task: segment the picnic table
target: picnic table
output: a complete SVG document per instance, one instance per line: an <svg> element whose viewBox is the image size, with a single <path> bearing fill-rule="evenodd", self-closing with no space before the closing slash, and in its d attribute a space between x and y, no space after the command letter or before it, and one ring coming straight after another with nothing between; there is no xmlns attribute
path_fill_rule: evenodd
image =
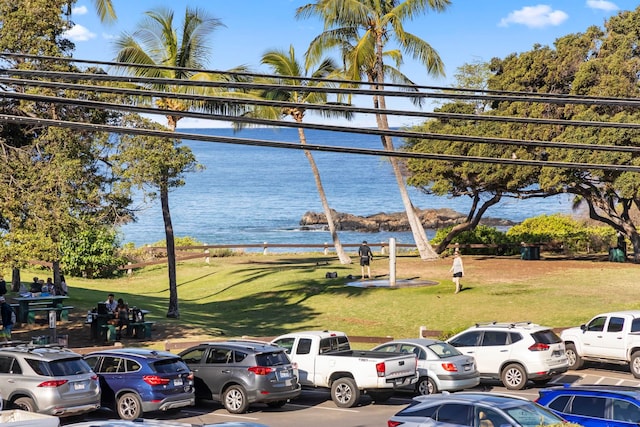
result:
<svg viewBox="0 0 640 427"><path fill-rule="evenodd" d="M69 298L68 296L58 295L41 295L39 296L25 296L15 297L12 299L18 303L18 309L17 318L20 323L29 323L29 313L47 312L55 309L58 319L63 311L72 309L75 307L65 306L60 303Z"/></svg>
<svg viewBox="0 0 640 427"><path fill-rule="evenodd" d="M114 313L102 313L92 312L88 314L88 318L86 323L90 323L91 327L91 335L92 339L100 341L115 341L115 338L117 325L110 324L109 321L115 319ZM151 334L151 328L155 322L150 322L145 320L145 316L151 312L149 310L136 308L129 309L129 314L128 325L125 326L125 334L129 337L135 337L140 339L145 338L150 338ZM137 312L141 315L139 317L135 316Z"/></svg>

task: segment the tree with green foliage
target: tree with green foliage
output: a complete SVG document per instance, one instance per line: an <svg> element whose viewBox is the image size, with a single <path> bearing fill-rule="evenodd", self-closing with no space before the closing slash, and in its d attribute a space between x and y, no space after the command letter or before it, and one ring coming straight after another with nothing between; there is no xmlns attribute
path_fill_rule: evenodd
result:
<svg viewBox="0 0 640 427"><path fill-rule="evenodd" d="M111 277L119 273L118 268L126 263L126 259L118 254L120 245L117 232L112 227L104 226L98 226L88 229L78 230L73 233L69 233L62 236L60 247L61 255L60 261L63 269L69 275L93 278L100 278Z"/></svg>
<svg viewBox="0 0 640 427"><path fill-rule="evenodd" d="M585 33L567 35L556 40L554 48L535 46L532 51L511 55L503 60L493 60L492 65L495 74L490 80L490 89L560 93L584 95L637 98L640 94L636 78L640 73L640 62L637 57L636 47L640 42L640 33L636 30L640 22L640 7L634 11L622 12L605 22L605 28L590 27ZM635 260L640 256L640 236L630 211L640 208L640 174L616 170L589 170L569 168L542 168L538 181L539 188L551 195L560 191L575 195L577 204L586 204L591 218L609 225L629 238L633 245ZM640 132L634 129L570 126L570 120L597 121L612 121L624 123L637 123L640 119L640 110L636 107L618 105L614 103L599 105L588 103L581 105L566 104L552 105L530 102L504 102L494 105L500 114L533 117L560 118L568 121L566 126L537 125L528 127L513 123L508 138L512 135L529 139L570 142L597 145L640 146ZM549 160L620 165L640 165L640 155L636 153L605 151L589 148L584 150L549 148L547 154Z"/></svg>
<svg viewBox="0 0 640 427"><path fill-rule="evenodd" d="M298 104L294 107L286 107L256 106L243 115L248 116L265 117L280 120L288 117L293 119L296 123L302 123L306 113L305 104L327 104L327 93L320 92L285 88L281 86L301 86L320 87L327 86L329 83L302 79L308 72L296 58L294 49L291 45L288 51L278 50L271 50L263 54L261 62L271 68L274 77L264 82L274 85L274 89L266 89L258 92L258 97L263 99L294 103ZM337 233L332 211L328 202L318 167L310 151L304 150L305 155L310 165L335 249L341 264L349 264L353 261L344 250ZM336 73L337 67L333 61L327 58L310 74L310 78L340 78ZM350 115L336 111L323 110L323 116L328 117L350 117ZM306 135L303 128L298 128L298 136L301 144L306 146Z"/></svg>
<svg viewBox="0 0 640 427"><path fill-rule="evenodd" d="M63 236L104 224L112 224L130 216L127 206L132 200L125 194L112 187L117 180L104 160L103 153L109 142L106 134L35 125L4 124L0 130L1 159L0 164L0 209L3 243L0 248L2 262L16 269L32 259L53 262L55 267L60 259ZM59 57L70 56L74 45L63 37L67 24L62 13L67 4L64 0L35 0L17 5L5 2L0 4L0 51ZM32 117L94 123L110 123L117 117L108 112L51 103L19 102L6 98L0 105L3 113ZM10 67L67 71L78 71L66 61L32 58L4 58ZM74 96L73 92L34 88L17 84L7 88L7 92L13 91L61 96ZM58 284L59 272L54 267L54 279ZM95 99L101 95L84 94L88 99Z"/></svg>
<svg viewBox="0 0 640 427"><path fill-rule="evenodd" d="M178 318L179 314L176 270L175 241L169 203L169 192L174 188L185 185L184 175L202 168L196 161L195 157L189 148L182 145L180 140L159 137L125 134L120 136L117 146L117 150L111 158L116 172L124 178L120 185L127 187L134 186L145 191L145 197L156 198L160 199L165 230L170 296L167 317ZM154 121L135 115L128 115L123 118L123 126L140 129L166 130L166 128Z"/></svg>
<svg viewBox="0 0 640 427"><path fill-rule="evenodd" d="M404 29L404 23L430 10L443 11L450 4L450 0L391 0L387 1L369 0L344 1L340 0L319 0L298 8L296 15L300 17L316 16L324 21L324 31L313 40L307 52L307 60L310 65L315 61L327 50L338 49L345 64L345 77L351 80L366 80L372 89L384 91L386 77L395 82L414 84L396 68L403 62L402 52L407 53L426 67L428 73L434 75L444 75L444 69L440 57L430 44ZM401 163L396 157L389 157L391 163L415 242L422 259L436 259L438 256L429 243L422 225L408 194L404 180ZM389 130L387 114L378 113L375 118L379 129ZM386 100L384 95L373 95L373 104L375 109L386 109ZM395 151L392 138L388 136L381 136L384 150ZM390 58L397 67L390 67L385 62L385 58ZM398 48L386 50L390 42L395 42Z"/></svg>
<svg viewBox="0 0 640 427"><path fill-rule="evenodd" d="M116 61L131 64L124 69L136 76L155 78L168 78L176 80L176 84L154 83L147 85L151 89L173 93L187 93L191 91L207 93L207 89L181 86L179 80L197 80L202 81L214 79L219 75L192 70L203 69L209 54L207 37L222 24L219 20L208 15L204 10L187 8L179 31L174 26L174 12L168 9L160 8L146 12L147 17L133 34L124 34L115 42L118 50ZM159 189L166 235L170 296L169 307L167 317L175 318L179 317L175 266L176 262L174 236L168 201L169 188L182 184L182 174L195 167L195 159L190 159L184 147L178 147L179 143L173 140L170 145L162 146L158 140L155 145L162 148L155 151L155 168L146 173L143 169L138 171L141 183L150 183ZM158 97L155 101L157 107L168 111L166 115L168 128L174 132L181 117L180 112L194 109L207 110L226 107L221 104L215 105L169 97ZM162 167L162 155L170 156L164 159L168 167ZM154 67L137 67L138 64L156 66Z"/></svg>

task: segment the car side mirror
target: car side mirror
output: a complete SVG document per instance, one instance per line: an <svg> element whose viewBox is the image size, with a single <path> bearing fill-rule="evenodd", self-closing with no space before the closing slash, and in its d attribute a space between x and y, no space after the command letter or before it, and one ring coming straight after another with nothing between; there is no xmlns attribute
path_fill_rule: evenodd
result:
<svg viewBox="0 0 640 427"><path fill-rule="evenodd" d="M587 329L587 328L586 324L582 324L581 326L580 324L580 328L582 331L586 331Z"/></svg>

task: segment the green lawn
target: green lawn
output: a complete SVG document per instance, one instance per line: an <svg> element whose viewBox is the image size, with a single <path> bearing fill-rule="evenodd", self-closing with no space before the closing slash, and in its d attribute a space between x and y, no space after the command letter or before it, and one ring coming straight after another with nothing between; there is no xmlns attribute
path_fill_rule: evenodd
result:
<svg viewBox="0 0 640 427"><path fill-rule="evenodd" d="M190 331L211 335L240 336L273 336L287 331L307 329L338 329L353 335L416 337L421 326L449 333L463 329L476 322L489 321L531 321L554 327L578 325L603 310L640 309L638 298L638 265L587 261L522 261L516 258L464 257L466 274L462 282L466 289L455 295L449 273L450 260L422 261L413 256L398 257L398 278L419 278L439 281L436 286L389 289L349 287L344 285L348 273L359 277L360 267L355 264L343 267L335 259L318 254L294 254L276 255L247 254L224 258L212 258L210 266L201 260L178 263L178 290L181 319L165 319L168 303L167 268L162 265L145 268L128 277L106 280L91 280L67 277L71 291L68 303L76 307L75 313L82 313L104 300L109 292L125 299L131 305L151 310L150 320L188 325ZM388 261L378 256L373 265L374 274L385 275L388 271ZM33 275L48 277L47 271L22 270L22 278L27 283ZM325 273L338 271L338 279L325 279Z"/></svg>

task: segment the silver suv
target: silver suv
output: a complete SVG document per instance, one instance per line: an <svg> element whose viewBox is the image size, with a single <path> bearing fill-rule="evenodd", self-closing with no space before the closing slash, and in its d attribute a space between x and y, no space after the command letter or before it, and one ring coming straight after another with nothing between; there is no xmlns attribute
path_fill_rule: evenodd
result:
<svg viewBox="0 0 640 427"><path fill-rule="evenodd" d="M28 344L0 348L0 394L6 403L5 408L16 408L31 412L35 412L62 417L78 415L98 409L100 405L100 388L97 376L79 354L58 346L41 346Z"/></svg>
<svg viewBox="0 0 640 427"><path fill-rule="evenodd" d="M550 381L553 376L566 372L568 367L564 343L560 338L551 328L528 322L502 323L493 322L477 324L446 340L464 354L474 356L481 379L500 379L506 388L512 390L519 390L524 388L528 380L532 380L535 384L543 385Z"/></svg>
<svg viewBox="0 0 640 427"><path fill-rule="evenodd" d="M200 344L183 351L179 355L194 373L196 398L220 401L230 413L245 413L250 403L259 402L275 408L283 406L287 401L300 395L301 387L293 367L284 349L270 344L245 341L225 341Z"/></svg>

